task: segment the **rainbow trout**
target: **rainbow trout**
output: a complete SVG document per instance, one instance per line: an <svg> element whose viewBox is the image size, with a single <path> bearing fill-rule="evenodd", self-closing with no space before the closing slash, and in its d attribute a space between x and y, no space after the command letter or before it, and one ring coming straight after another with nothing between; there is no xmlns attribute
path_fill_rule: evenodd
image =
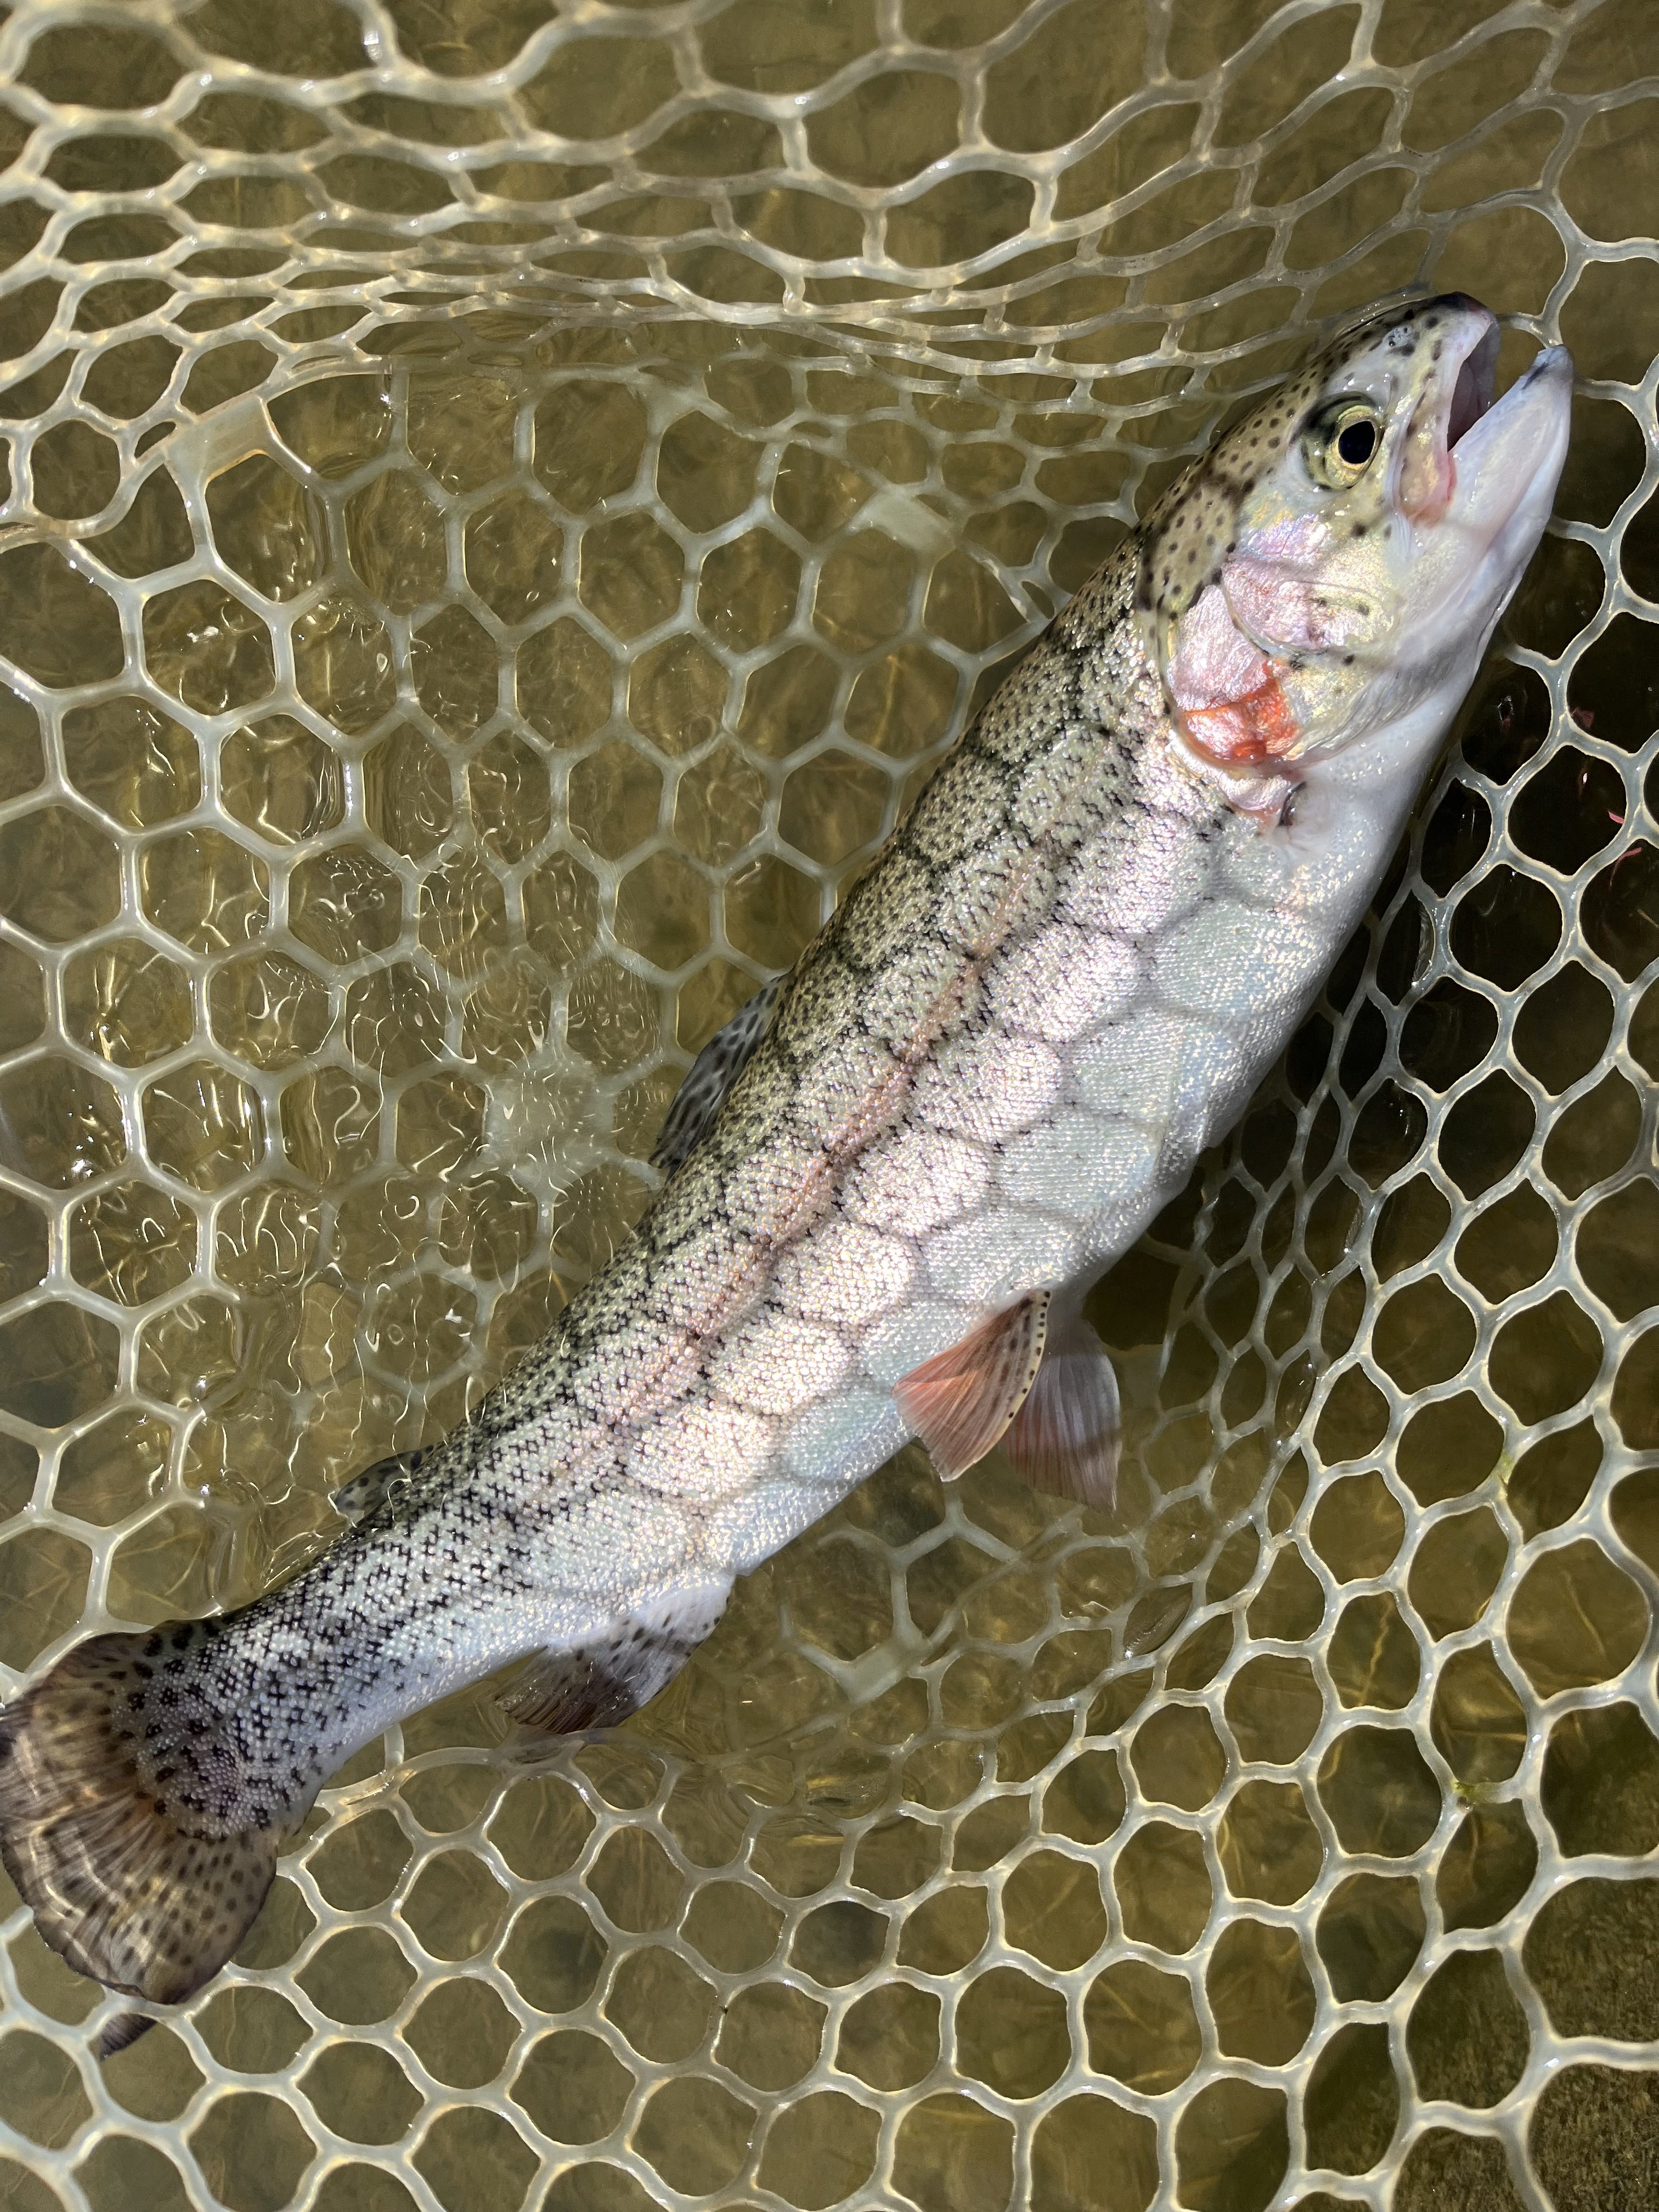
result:
<svg viewBox="0 0 1659 2212"><path fill-rule="evenodd" d="M1455 295L1394 308L1353 328L1215 443L1069 605L989 702L799 963L703 1054L664 1132L666 1182L632 1238L570 1304L545 1340L441 1446L374 1467L340 1494L353 1526L288 1585L230 1615L83 1641L0 1715L0 1850L44 1936L78 1970L151 2003L185 1998L232 1954L325 1778L395 1720L515 1660L533 1662L505 1703L526 1723L563 1730L617 1720L660 1688L719 1619L733 1581L821 1516L913 1435L953 1477L1000 1442L1038 1487L1097 1502L1110 1495L1118 1443L1113 1371L1080 1313L1085 1291L1186 1180L1200 1150L1229 1127L1301 1018L1378 882L1426 769L1545 525L1566 445L1572 364L1553 347L1494 406L1495 322L1476 301ZM142 2024L128 2014L104 2031L109 2049Z"/></svg>

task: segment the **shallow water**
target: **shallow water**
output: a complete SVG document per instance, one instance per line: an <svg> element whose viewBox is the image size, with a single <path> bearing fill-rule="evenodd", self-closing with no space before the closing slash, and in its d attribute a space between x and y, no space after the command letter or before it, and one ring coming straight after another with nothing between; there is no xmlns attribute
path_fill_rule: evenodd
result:
<svg viewBox="0 0 1659 2212"><path fill-rule="evenodd" d="M1559 334L1584 375L1559 514L1398 866L1279 1077L1093 1303L1129 1406L1128 1475L1111 1520L1034 1501L994 1459L948 1492L913 1451L754 1578L685 1676L623 1731L526 1766L482 1696L419 1715L327 1793L234 1969L100 2074L85 2053L104 2003L10 1911L0 1962L0 2189L19 2205L636 2212L687 2204L949 2208L1623 2208L1654 2194L1659 1800L1652 1609L1659 1567L1658 792L1653 788L1658 37L1642 4L1034 5L997 0L603 10L386 0L376 46L346 5L210 3L85 31L75 7L20 6L3 27L9 535L0 558L0 1693L87 1628L234 1603L292 1569L333 1530L332 1486L456 1419L615 1244L650 1193L649 1143L689 1054L808 937L979 697L1232 407L1304 352L1324 319L1411 281L1473 289L1505 313L1504 377Z"/></svg>

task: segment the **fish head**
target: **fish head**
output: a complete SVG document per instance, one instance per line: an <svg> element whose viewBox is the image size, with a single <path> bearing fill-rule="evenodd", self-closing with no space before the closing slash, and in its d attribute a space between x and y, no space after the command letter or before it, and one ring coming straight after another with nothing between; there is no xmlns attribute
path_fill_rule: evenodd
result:
<svg viewBox="0 0 1659 2212"><path fill-rule="evenodd" d="M1543 532L1566 450L1573 367L1565 348L1547 348L1500 401L1493 401L1498 327L1488 309L1455 293L1410 302L1359 321L1228 431L1158 505L1142 537L1136 602L1181 744L1202 762L1244 778L1303 774L1305 763L1392 728L1439 732L1467 688L1488 638Z"/></svg>

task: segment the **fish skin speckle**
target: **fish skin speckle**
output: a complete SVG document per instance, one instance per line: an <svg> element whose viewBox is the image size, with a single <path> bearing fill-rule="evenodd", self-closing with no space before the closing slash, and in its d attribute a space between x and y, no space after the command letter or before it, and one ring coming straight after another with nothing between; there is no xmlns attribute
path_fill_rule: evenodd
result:
<svg viewBox="0 0 1659 2212"><path fill-rule="evenodd" d="M829 1510L915 1432L950 1475L1001 1437L1035 1487L1095 1500L1109 1494L1117 1454L1115 1382L1080 1313L1088 1288L1184 1183L1200 1150L1230 1127L1295 1029L1381 878L1419 784L1545 520L1564 449L1571 364L1547 351L1446 465L1454 386L1495 349L1490 316L1460 296L1388 310L1346 332L1180 477L994 695L815 941L701 1055L663 1130L664 1187L632 1237L465 1422L438 1446L376 1462L338 1493L349 1528L293 1581L232 1615L82 1642L0 1714L0 1854L46 1940L77 1968L151 2006L188 1997L236 1948L325 1778L392 1722L516 1660L532 1662L505 1704L526 1727L571 1729L617 1719L663 1686L719 1620L732 1582ZM1377 424L1376 459L1349 483L1318 443L1321 411L1353 401ZM118 2049L148 2015L123 2013L105 2035Z"/></svg>

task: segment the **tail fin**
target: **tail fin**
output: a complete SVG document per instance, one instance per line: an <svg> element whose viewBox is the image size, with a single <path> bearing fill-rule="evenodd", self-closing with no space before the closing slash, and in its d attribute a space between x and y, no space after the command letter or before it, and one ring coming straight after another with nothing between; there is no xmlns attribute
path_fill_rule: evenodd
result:
<svg viewBox="0 0 1659 2212"><path fill-rule="evenodd" d="M275 1875L275 1851L287 1825L226 1829L227 1799L246 1797L225 1776L234 1750L179 1679L217 1624L171 1624L147 1634L98 1636L81 1644L0 1715L0 1858L34 1916L42 1936L78 1971L138 1998L172 2003L190 1996L226 1961L258 1913Z"/></svg>

